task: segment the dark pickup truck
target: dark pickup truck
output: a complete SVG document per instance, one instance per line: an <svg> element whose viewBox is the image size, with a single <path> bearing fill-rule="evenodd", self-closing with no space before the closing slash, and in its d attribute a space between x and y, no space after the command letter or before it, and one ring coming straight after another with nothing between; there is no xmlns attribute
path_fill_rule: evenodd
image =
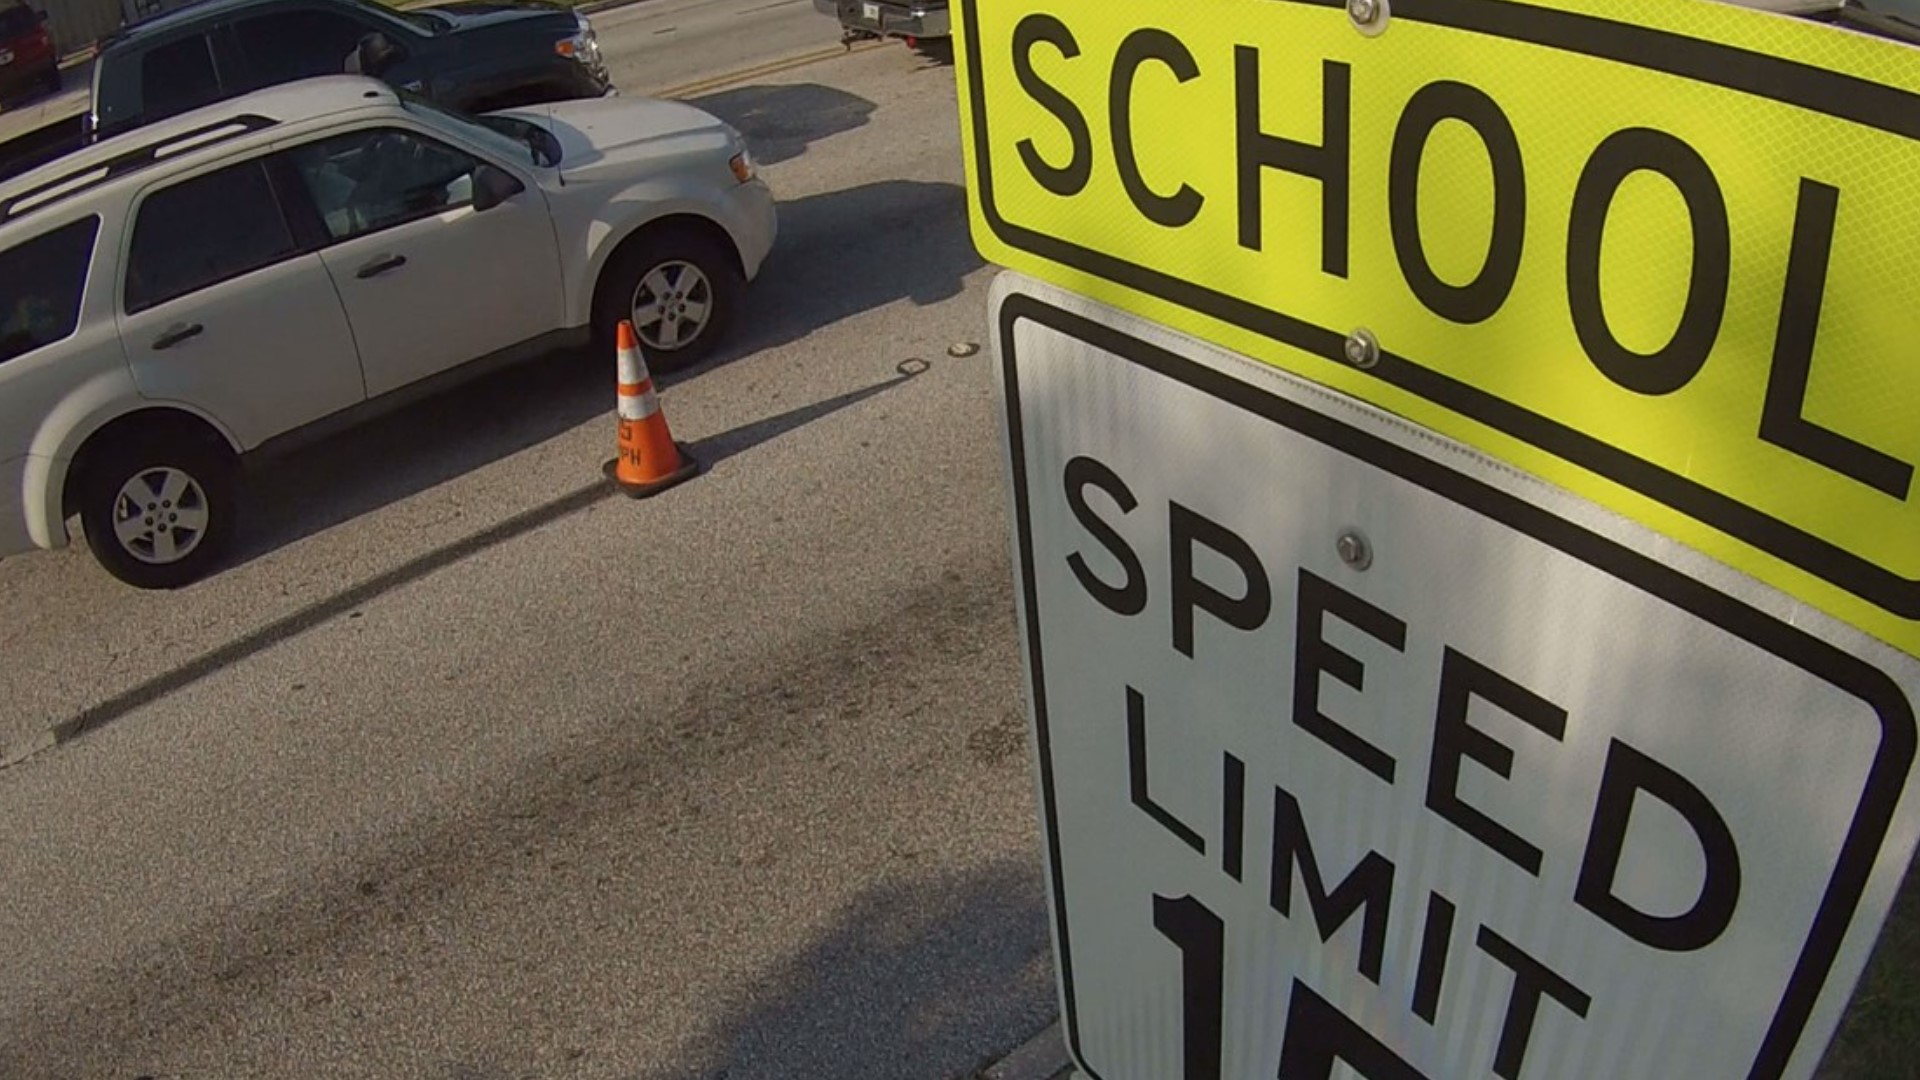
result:
<svg viewBox="0 0 1920 1080"><path fill-rule="evenodd" d="M568 8L540 0L467 0L422 8L396 9L363 0L207 0L124 28L102 41L95 64L90 107L78 120L0 150L2 178L84 145L178 113L266 86L321 75L358 70L460 111L478 112L615 93L589 20Z"/></svg>
<svg viewBox="0 0 1920 1080"><path fill-rule="evenodd" d="M880 38L904 38L911 46L921 40L940 41L951 37L949 0L813 0L816 10L834 16L840 21L844 42Z"/></svg>
<svg viewBox="0 0 1920 1080"><path fill-rule="evenodd" d="M478 0L417 9L393 9L361 0L209 0L125 30L103 43L96 64L88 133L101 137L259 87L317 75L341 73L366 39L374 37L388 60L379 77L450 107L472 112L605 94L611 89L593 32L586 18L556 4L522 0Z"/></svg>

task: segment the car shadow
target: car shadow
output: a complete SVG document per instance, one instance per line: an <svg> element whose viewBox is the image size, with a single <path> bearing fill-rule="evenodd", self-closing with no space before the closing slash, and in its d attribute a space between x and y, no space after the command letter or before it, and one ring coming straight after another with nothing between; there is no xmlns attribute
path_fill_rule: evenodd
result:
<svg viewBox="0 0 1920 1080"><path fill-rule="evenodd" d="M72 116L40 126L0 142L0 181L7 180L79 149L83 146L82 117Z"/></svg>
<svg viewBox="0 0 1920 1080"><path fill-rule="evenodd" d="M570 349L492 374L273 458L271 483L251 484L229 569L473 471L612 413L611 359ZM749 290L730 338L705 364L657 379L663 388L791 342L850 317L901 301L928 305L960 294L965 276L982 265L967 236L963 189L951 184L887 181L796 200L782 206L782 236L762 277ZM873 386L819 401L751 425L752 431L715 436L727 454L744 449L736 435L762 441L897 384L896 357L878 356ZM898 255L902 226L913 225L913 254Z"/></svg>
<svg viewBox="0 0 1920 1080"><path fill-rule="evenodd" d="M864 126L877 107L873 102L842 90L818 84L771 84L734 87L682 101L729 123L740 132L759 164L770 165L800 157L814 142ZM593 138L561 119L551 118L543 120L566 143L577 147L591 144ZM577 150L561 161L560 172L588 169L600 161L599 153Z"/></svg>
<svg viewBox="0 0 1920 1080"><path fill-rule="evenodd" d="M388 569L356 585L301 608L193 660L54 723L49 731L54 745L62 745L115 724L144 707L409 584L614 497L617 489L601 480L591 480L499 522ZM396 444L399 440L443 438L462 427L443 414L411 418L395 413L386 432L372 424L372 438L339 447L317 446L310 455L293 455L276 465L273 481L255 500L236 555L228 560L227 570L258 558L293 540L414 492L423 473L393 466L387 455L418 448ZM686 450L705 468L824 417L897 388L928 370L922 364L900 364L891 378L692 441ZM470 457L477 466L490 448L476 441L461 448L460 457L435 459L436 471ZM430 430L398 433L409 421L426 423ZM498 384L485 392L509 393L512 387Z"/></svg>
<svg viewBox="0 0 1920 1080"><path fill-rule="evenodd" d="M894 181L805 198L781 207L780 240L753 288L753 322L736 327L732 341L709 361L709 367L791 342L844 319L900 300L927 307L959 295L968 276L985 265L970 236L964 187L937 182Z"/></svg>
<svg viewBox="0 0 1920 1080"><path fill-rule="evenodd" d="M955 575L910 594L880 623L847 628L761 672L710 672L670 718L636 702L501 776L477 779L454 813L409 815L375 838L350 837L290 887L242 897L201 919L154 930L151 944L90 969L0 1044L0 1076L185 1076L158 1063L208 1060L208 1052L242 1053L259 1035L231 1017L284 1022L301 1034L269 1032L277 1053L330 1037L365 1004L374 1015L346 1059L391 1075L497 1079L591 1074L633 1080L941 1080L976 1076L987 1063L1046 1027L1057 1012L1046 890L1039 859L1017 852L977 853L959 836L945 849L947 807L937 802L900 830L822 840L865 884L841 891L805 866L813 856L769 845L807 841L809 829L779 830L763 850L686 847L691 837L745 836L751 827L700 820L753 812L728 788L728 779L839 770L839 759L815 754L937 715L960 756L933 773L950 784L1021 768L1022 724L972 727L995 736L984 749L961 732L982 721L919 688L881 705L850 664L820 668L820 657L849 657L878 637L906 641L915 675L972 671L986 619L998 625L998 597L924 640L926 614L980 589ZM486 1038L377 1045L396 1032L384 1002L431 1023L434 998L420 995L438 976L500 971L499 981L461 987L453 999L501 1017ZM662 936L718 955L687 957L688 970L730 969L664 1049L647 1030L650 996L685 993L669 980L679 965L652 947ZM922 771L873 767L858 774L882 805L912 806ZM811 801L807 784L761 794L764 809L795 821L836 807ZM535 951L557 932L608 963L564 972ZM805 934L768 933L769 949L744 949L709 928L759 926L804 919ZM330 617L366 597L340 593L323 604ZM570 1046L563 1066L539 1048L556 1040ZM730 909L709 922L696 910L704 903ZM854 811L850 820L873 829L875 816ZM816 734L828 726L847 729L845 740ZM628 1065L640 1050L657 1065Z"/></svg>
<svg viewBox="0 0 1920 1080"><path fill-rule="evenodd" d="M951 37L933 39L920 39L909 47L916 55L928 61L921 70L944 68L952 68L955 64L955 51L954 42Z"/></svg>
<svg viewBox="0 0 1920 1080"><path fill-rule="evenodd" d="M687 103L717 116L740 131L756 159L765 166L801 157L812 143L864 126L876 107L873 102L842 90L818 84L747 85L687 99Z"/></svg>
<svg viewBox="0 0 1920 1080"><path fill-rule="evenodd" d="M1044 887L1037 872L1022 861L1002 861L970 874L933 874L918 882L889 883L870 890L848 909L836 928L756 984L689 1047L690 1067L644 1072L632 1080L786 1080L798 1077L832 1077L836 1080L894 1080L901 1077L971 1077L1009 1048L1008 1032L1028 1037L1048 1026L1054 1014L1052 954L1046 928Z"/></svg>

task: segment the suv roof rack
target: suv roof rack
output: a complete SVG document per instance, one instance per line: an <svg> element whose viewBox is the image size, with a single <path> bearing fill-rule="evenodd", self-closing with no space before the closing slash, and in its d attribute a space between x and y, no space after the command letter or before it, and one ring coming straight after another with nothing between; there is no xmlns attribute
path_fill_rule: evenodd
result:
<svg viewBox="0 0 1920 1080"><path fill-rule="evenodd" d="M4 224L109 181L141 170L178 154L223 142L276 125L279 121L258 114L246 113L220 120L148 143L74 169L0 201L0 224Z"/></svg>

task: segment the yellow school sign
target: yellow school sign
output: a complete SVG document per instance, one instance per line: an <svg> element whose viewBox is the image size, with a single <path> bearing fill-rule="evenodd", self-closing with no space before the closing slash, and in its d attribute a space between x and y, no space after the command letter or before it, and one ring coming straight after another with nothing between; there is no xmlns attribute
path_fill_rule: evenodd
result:
<svg viewBox="0 0 1920 1080"><path fill-rule="evenodd" d="M964 0L958 10L960 93L975 240L987 257L1266 361L1383 407L1641 521L1905 649L1920 654L1920 518L1913 473L1920 460L1920 47L1813 22L1704 0Z"/></svg>

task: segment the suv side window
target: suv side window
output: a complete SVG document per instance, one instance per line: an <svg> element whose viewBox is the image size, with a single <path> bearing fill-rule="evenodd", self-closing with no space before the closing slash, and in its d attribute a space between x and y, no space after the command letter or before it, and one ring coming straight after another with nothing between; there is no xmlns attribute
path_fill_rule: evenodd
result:
<svg viewBox="0 0 1920 1080"><path fill-rule="evenodd" d="M180 113L217 100L221 95L221 84L207 35L197 34L153 48L141 58L140 99L143 113L150 120Z"/></svg>
<svg viewBox="0 0 1920 1080"><path fill-rule="evenodd" d="M69 337L77 327L81 303L100 221L97 216L89 216L0 252L0 350L0 364Z"/></svg>
<svg viewBox="0 0 1920 1080"><path fill-rule="evenodd" d="M253 160L195 177L150 194L140 205L128 261L125 301L128 313L133 313L241 275L296 254L299 249L273 189L263 160Z"/></svg>
<svg viewBox="0 0 1920 1080"><path fill-rule="evenodd" d="M313 10L297 10L241 19L235 25L239 49L253 76L252 83L259 86L321 75L337 75L345 72L347 57L356 51L359 40L374 29L343 14Z"/></svg>
<svg viewBox="0 0 1920 1080"><path fill-rule="evenodd" d="M414 132L382 127L323 139L286 152L323 220L330 241L342 241L444 212L472 202L472 175L480 162L468 154Z"/></svg>

